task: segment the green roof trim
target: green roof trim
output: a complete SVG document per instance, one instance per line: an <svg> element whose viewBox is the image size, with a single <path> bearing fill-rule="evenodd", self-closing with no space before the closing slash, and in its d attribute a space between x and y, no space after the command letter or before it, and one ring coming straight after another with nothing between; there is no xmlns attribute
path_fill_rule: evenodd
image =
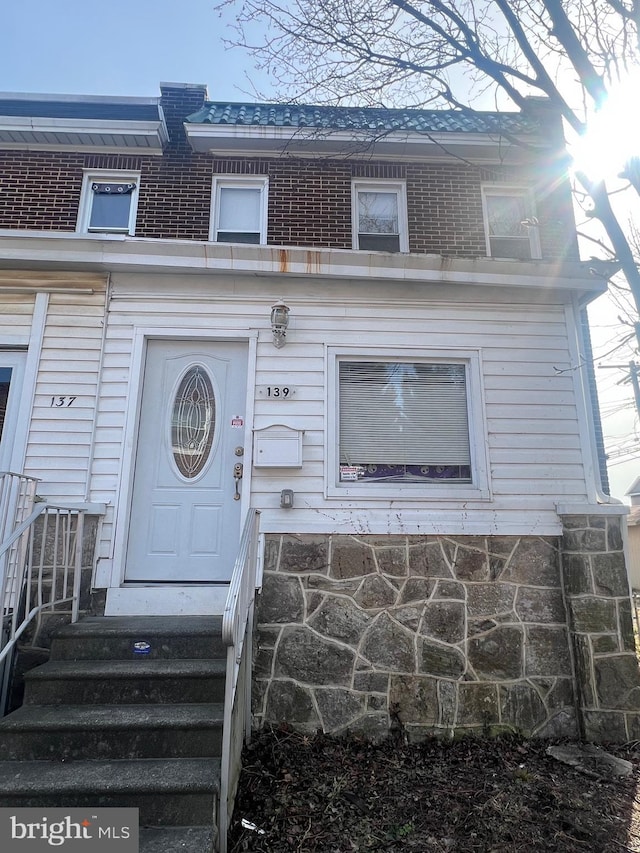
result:
<svg viewBox="0 0 640 853"><path fill-rule="evenodd" d="M542 127L538 116L519 112L397 109L337 107L284 104L206 102L202 109L186 118L186 123L225 126L289 128L296 130L304 128L355 131L359 130L387 132L406 131L421 133L447 133L528 134L535 135L541 133Z"/></svg>

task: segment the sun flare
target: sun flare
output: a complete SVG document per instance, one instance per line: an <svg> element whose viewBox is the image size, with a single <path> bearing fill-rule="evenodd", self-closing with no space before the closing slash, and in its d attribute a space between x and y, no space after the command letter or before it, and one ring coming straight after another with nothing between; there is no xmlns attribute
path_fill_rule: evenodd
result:
<svg viewBox="0 0 640 853"><path fill-rule="evenodd" d="M588 119L587 133L571 145L574 171L583 171L591 180L604 180L617 177L631 158L640 156L640 111L637 106L640 92L640 71L634 71L610 89L609 95L602 107Z"/></svg>

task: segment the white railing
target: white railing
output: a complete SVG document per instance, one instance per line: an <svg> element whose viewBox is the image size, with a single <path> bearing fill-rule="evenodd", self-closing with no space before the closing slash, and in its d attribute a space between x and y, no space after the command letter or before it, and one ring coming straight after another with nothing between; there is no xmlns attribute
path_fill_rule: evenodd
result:
<svg viewBox="0 0 640 853"><path fill-rule="evenodd" d="M0 476L0 547L12 536L17 529L33 511L38 480L24 475L4 471ZM18 571L17 566L21 558L19 538L12 545L1 552L0 561L0 582ZM2 596L0 600L6 606L10 603Z"/></svg>
<svg viewBox="0 0 640 853"><path fill-rule="evenodd" d="M251 508L246 518L227 598L222 621L222 639L227 648L227 657L221 766L220 803L218 818L218 853L227 853L227 833L238 781L243 743L249 738L251 725L251 663L254 602L258 575L259 551L259 511Z"/></svg>
<svg viewBox="0 0 640 853"><path fill-rule="evenodd" d="M0 636L0 670L3 674L0 714L5 712L9 678L11 654L19 638L35 620L34 630L37 635L44 611L63 604L69 604L72 622L78 620L82 559L82 547L85 510L59 507L42 502L34 504L31 512L17 524L7 524L7 528L14 528L0 544L0 601L2 605L2 628ZM0 516L4 509L0 503Z"/></svg>

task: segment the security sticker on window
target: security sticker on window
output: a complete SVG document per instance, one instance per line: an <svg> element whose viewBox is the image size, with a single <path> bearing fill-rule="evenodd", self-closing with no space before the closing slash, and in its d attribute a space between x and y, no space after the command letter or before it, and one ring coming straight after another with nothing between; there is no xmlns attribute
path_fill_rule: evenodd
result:
<svg viewBox="0 0 640 853"><path fill-rule="evenodd" d="M354 466L340 465L340 482L350 482L357 481L363 470L361 466Z"/></svg>

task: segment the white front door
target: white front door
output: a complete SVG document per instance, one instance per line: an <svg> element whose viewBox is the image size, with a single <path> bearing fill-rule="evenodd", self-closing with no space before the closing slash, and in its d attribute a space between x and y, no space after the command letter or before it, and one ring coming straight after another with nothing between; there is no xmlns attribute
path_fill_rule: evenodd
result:
<svg viewBox="0 0 640 853"><path fill-rule="evenodd" d="M150 340L147 347L125 569L125 581L131 583L201 583L229 581L238 547L240 532L240 492L243 482L234 477L243 461L246 393L247 345L240 342L215 342Z"/></svg>

